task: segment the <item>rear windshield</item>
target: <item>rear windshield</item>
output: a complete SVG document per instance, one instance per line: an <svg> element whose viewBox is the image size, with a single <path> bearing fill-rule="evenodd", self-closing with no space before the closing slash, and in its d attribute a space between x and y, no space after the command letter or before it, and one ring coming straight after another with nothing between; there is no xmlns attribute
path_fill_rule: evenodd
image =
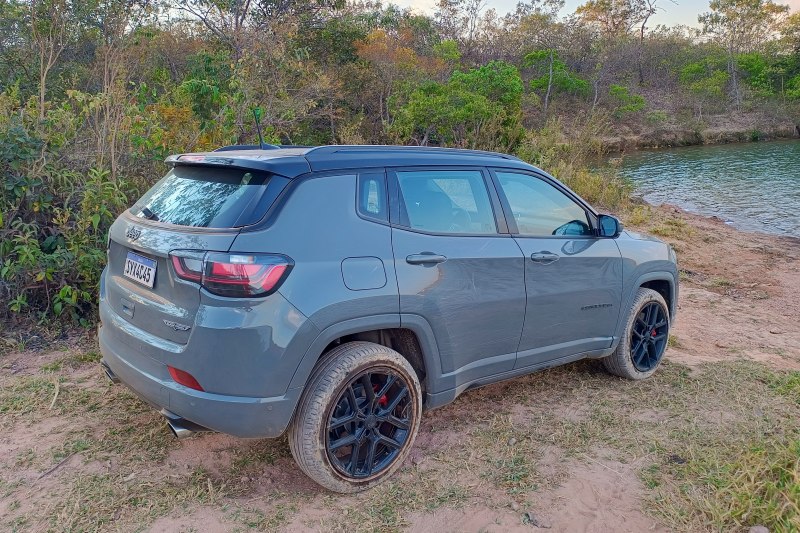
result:
<svg viewBox="0 0 800 533"><path fill-rule="evenodd" d="M179 165L174 168L148 191L130 210L135 216L167 223L184 226L216 228L233 228L253 224L261 218L277 196L287 179L254 170L229 168Z"/></svg>

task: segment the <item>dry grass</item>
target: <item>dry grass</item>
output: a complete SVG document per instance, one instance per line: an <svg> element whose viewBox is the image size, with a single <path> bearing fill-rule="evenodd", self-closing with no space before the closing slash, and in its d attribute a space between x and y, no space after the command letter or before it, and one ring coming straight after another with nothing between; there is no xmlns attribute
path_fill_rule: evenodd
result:
<svg viewBox="0 0 800 533"><path fill-rule="evenodd" d="M183 471L167 465L169 455L186 445L173 440L158 416L121 387L106 385L92 355L70 354L26 375L1 375L0 406L5 434L22 434L39 424L58 423L52 441L35 444L0 460L0 506L5 505L1 525L9 530L46 529L61 531L130 530L145 528L160 517L199 507L210 511L232 529L276 530L290 523L343 531L395 531L414 525L414 516L475 505L508 513L514 501L527 506L533 495L555 490L568 474L564 465L594 460L599 450L622 463L636 464L645 488L646 511L671 529L682 531L733 530L760 523L780 532L800 528L798 469L800 446L800 372L777 372L757 363L738 361L705 365L694 370L669 362L649 381L631 382L608 376L595 361L574 364L470 392L448 407L428 413L414 460L380 489L356 496L333 495L288 482L259 493L257 481L268 471L279 479L299 479L283 440L228 444L212 473L198 464ZM193 443L202 450L204 436ZM54 466L59 469L38 480Z"/></svg>

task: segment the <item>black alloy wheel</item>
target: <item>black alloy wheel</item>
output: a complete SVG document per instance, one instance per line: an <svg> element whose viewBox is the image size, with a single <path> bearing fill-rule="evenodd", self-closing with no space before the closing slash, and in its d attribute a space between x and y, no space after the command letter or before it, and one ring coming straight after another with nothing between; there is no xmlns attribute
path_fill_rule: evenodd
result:
<svg viewBox="0 0 800 533"><path fill-rule="evenodd" d="M658 302L652 301L643 307L638 314L631 330L630 355L635 368L641 372L648 372L658 365L665 351L668 341L668 333L669 323L664 309Z"/></svg>
<svg viewBox="0 0 800 533"><path fill-rule="evenodd" d="M331 464L343 476L355 479L368 478L379 474L394 462L410 436L414 411L409 386L401 375L388 368L372 368L356 376L344 387L330 412L327 422L326 451Z"/></svg>

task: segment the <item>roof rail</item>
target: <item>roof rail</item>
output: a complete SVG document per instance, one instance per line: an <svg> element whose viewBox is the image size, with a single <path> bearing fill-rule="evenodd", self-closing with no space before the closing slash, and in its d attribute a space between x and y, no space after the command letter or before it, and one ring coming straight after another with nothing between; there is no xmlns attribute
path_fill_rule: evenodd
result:
<svg viewBox="0 0 800 533"><path fill-rule="evenodd" d="M382 151L407 152L448 154L449 153L456 154L482 156L495 157L505 159L521 161L520 159L514 156L495 152L476 150L438 147L420 146L375 145L329 145L325 146L313 147L304 155L308 158L317 155L328 155L340 152L365 152Z"/></svg>
<svg viewBox="0 0 800 533"><path fill-rule="evenodd" d="M258 145L229 145L227 146L223 146L212 151L215 152L236 151L243 150L258 150L262 147Z"/></svg>
<svg viewBox="0 0 800 533"><path fill-rule="evenodd" d="M282 145L266 144L266 142L263 146L257 145L232 145L220 147L212 151L214 152L237 151L256 150L269 150L287 148L311 148L313 147L302 145Z"/></svg>
<svg viewBox="0 0 800 533"><path fill-rule="evenodd" d="M281 146L270 144L265 143L262 145L235 145L223 146L212 151L217 152L234 151L253 150L270 150L282 148L287 146L279 145Z"/></svg>

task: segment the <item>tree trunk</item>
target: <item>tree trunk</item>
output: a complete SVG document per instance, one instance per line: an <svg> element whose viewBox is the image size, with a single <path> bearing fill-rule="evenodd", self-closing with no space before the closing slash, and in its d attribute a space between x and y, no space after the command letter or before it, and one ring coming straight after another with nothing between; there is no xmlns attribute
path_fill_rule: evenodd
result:
<svg viewBox="0 0 800 533"><path fill-rule="evenodd" d="M549 55L549 62L548 85L547 90L545 96L543 108L545 119L547 116L553 81L554 54L554 52L551 48Z"/></svg>
<svg viewBox="0 0 800 533"><path fill-rule="evenodd" d="M643 60L644 40L647 19L644 19L641 26L640 31L639 45L637 54L639 85L640 87L644 85Z"/></svg>
<svg viewBox="0 0 800 533"><path fill-rule="evenodd" d="M737 111L740 111L741 101L741 97L738 76L738 71L735 59L735 53L733 49L729 47L728 56L728 71L731 81L731 87L735 106Z"/></svg>

